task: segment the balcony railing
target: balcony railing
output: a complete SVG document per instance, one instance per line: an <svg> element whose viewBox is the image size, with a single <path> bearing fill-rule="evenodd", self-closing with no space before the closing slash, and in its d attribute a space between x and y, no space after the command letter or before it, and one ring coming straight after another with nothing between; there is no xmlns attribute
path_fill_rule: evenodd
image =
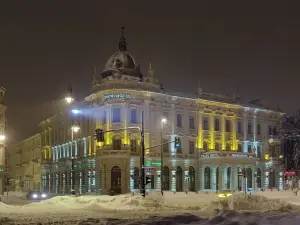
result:
<svg viewBox="0 0 300 225"><path fill-rule="evenodd" d="M99 155L104 156L130 156L130 151L128 150L106 150L102 149L104 150L99 151Z"/></svg>
<svg viewBox="0 0 300 225"><path fill-rule="evenodd" d="M226 157L245 157L252 157L256 158L256 154L254 153L241 152L231 151L211 151L209 152L202 152L200 157L203 158L209 158Z"/></svg>

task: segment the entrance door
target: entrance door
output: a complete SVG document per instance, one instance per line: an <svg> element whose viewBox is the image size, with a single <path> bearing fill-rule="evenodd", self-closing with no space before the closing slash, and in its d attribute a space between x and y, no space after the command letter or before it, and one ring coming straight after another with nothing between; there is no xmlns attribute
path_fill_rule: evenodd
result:
<svg viewBox="0 0 300 225"><path fill-rule="evenodd" d="M116 194L121 194L122 191L121 186L121 171L120 167L116 166L111 169L111 188L115 193Z"/></svg>
<svg viewBox="0 0 300 225"><path fill-rule="evenodd" d="M182 179L182 174L183 176L182 172L182 168L179 166L178 165L176 172L176 190L177 192L181 192L183 191L182 188L183 184Z"/></svg>
<svg viewBox="0 0 300 225"><path fill-rule="evenodd" d="M216 172L216 191L220 190L219 189L219 167L217 167Z"/></svg>

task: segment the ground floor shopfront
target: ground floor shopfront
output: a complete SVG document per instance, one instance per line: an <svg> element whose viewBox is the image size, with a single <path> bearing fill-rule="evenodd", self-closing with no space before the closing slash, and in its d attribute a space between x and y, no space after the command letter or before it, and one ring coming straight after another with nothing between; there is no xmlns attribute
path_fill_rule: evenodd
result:
<svg viewBox="0 0 300 225"><path fill-rule="evenodd" d="M160 158L152 157L146 159L146 176L151 177L151 182L146 186L147 192L161 190L176 192L189 191L214 191L229 189L236 191L253 191L269 189L277 189L282 190L283 186L283 173L277 165L258 161L254 158L245 157L243 158L218 157L198 158L165 157L162 172ZM92 193L107 194L111 189L116 193L126 193L138 191L140 186L140 170L139 157L129 156L102 156L92 159L87 159L75 162L75 191L80 194ZM63 194L67 194L71 192L73 182L71 170L71 160L65 160L54 164L44 164L42 178L42 190L47 192Z"/></svg>

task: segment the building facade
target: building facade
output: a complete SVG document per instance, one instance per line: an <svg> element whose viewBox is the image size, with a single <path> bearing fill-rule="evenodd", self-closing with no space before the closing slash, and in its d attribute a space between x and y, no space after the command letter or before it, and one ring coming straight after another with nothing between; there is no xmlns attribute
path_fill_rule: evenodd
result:
<svg viewBox="0 0 300 225"><path fill-rule="evenodd" d="M6 170L5 161L5 131L6 117L5 113L6 109L6 107L4 104L4 97L6 90L2 87L0 85L0 194L4 193L5 185Z"/></svg>
<svg viewBox="0 0 300 225"><path fill-rule="evenodd" d="M139 189L140 161L140 134L137 127L141 127L142 115L144 115L146 159L146 175L151 177L151 182L147 186L148 191L162 189L172 191L214 191L226 189L241 191L251 189L255 191L263 189L275 188L281 190L283 186L283 172L279 164L280 154L280 145L278 134L282 113L275 110L271 110L240 103L239 99L233 95L231 97L205 93L200 87L196 96L166 93L163 86L156 80L151 64L146 77L141 74L139 66L132 55L128 52L126 39L122 36L119 42L119 50L109 58L102 73L94 75L94 79L90 95L86 97L84 101L75 103L68 109L40 123L42 156L41 169L41 187L43 191L58 193L70 193L74 184L77 193L84 194L90 192L105 194L112 189L117 193L123 193L132 192ZM104 143L97 143L94 139L94 132L97 127L106 131ZM174 138L179 136L181 144L180 148L174 148ZM81 129L75 133L72 128L74 124ZM71 109L76 109L76 115L71 113ZM75 172L72 173L72 158Z"/></svg>
<svg viewBox="0 0 300 225"><path fill-rule="evenodd" d="M36 134L16 144L8 147L7 152L7 166L9 173L9 177L11 181L10 186L10 190L27 192L31 190L40 190L41 186L41 172L40 168L41 162L41 153L42 155L41 146L41 138L40 134Z"/></svg>

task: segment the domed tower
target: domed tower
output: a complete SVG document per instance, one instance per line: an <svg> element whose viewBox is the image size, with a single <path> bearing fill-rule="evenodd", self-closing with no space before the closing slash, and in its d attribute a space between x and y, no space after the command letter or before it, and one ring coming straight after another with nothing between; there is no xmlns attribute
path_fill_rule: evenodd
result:
<svg viewBox="0 0 300 225"><path fill-rule="evenodd" d="M140 66L139 65L131 54L127 50L127 41L124 35L124 27L122 27L121 32L121 37L118 43L118 51L113 54L109 57L101 74L94 74L94 79L92 87L92 92L109 89L119 89L123 88L130 89L139 89L151 91L157 91L161 89L157 82L153 77L153 73L151 74L151 78L148 76L144 77L140 70Z"/></svg>

